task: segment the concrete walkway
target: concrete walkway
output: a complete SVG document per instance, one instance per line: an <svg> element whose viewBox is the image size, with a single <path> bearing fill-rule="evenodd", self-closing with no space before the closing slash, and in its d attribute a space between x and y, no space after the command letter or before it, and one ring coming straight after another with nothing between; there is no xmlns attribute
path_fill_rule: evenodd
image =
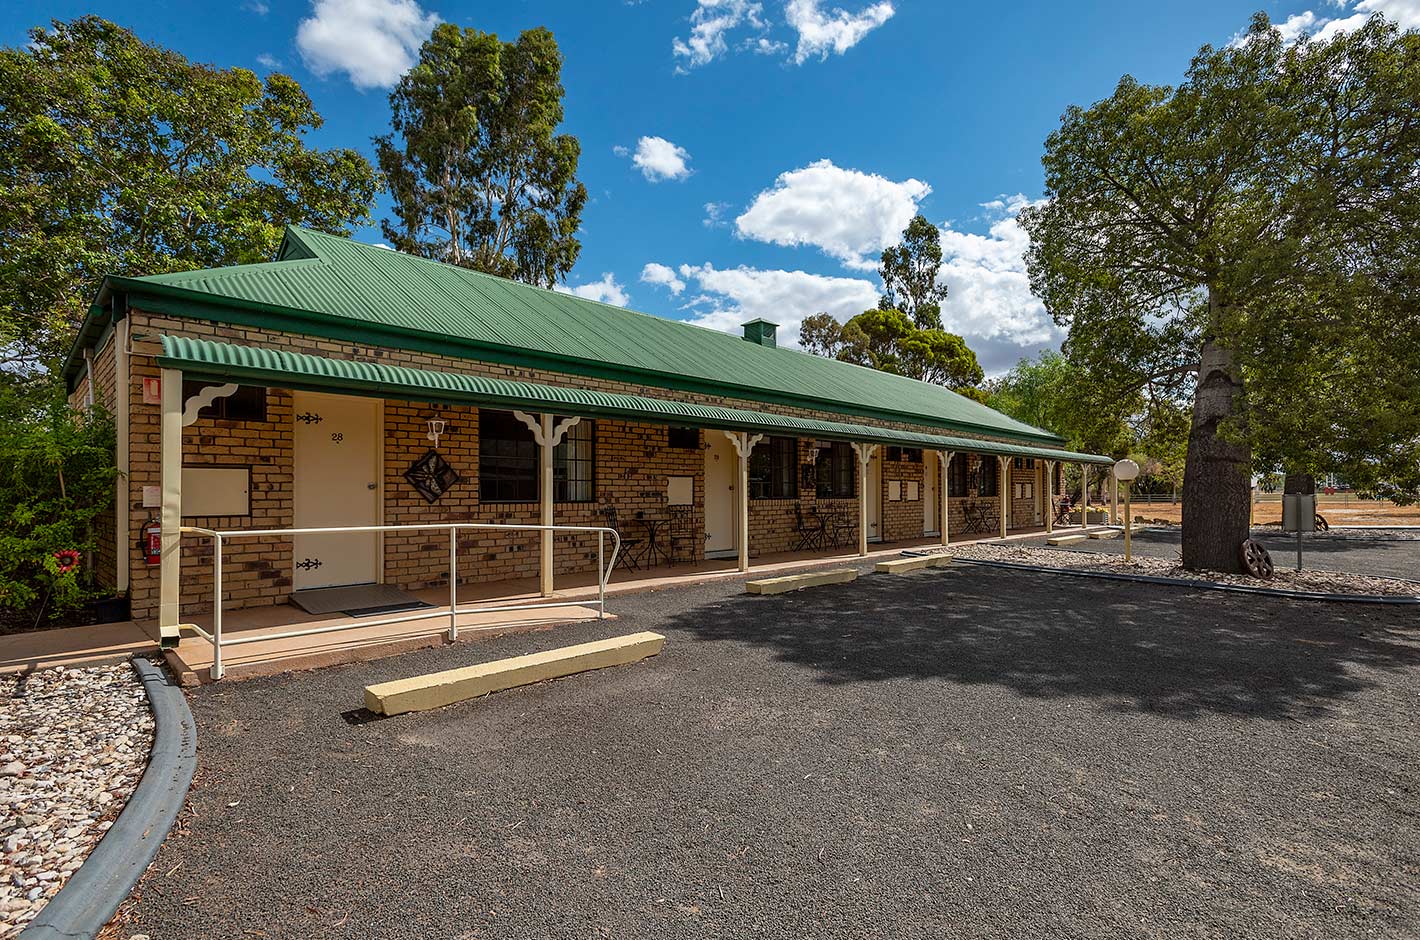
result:
<svg viewBox="0 0 1420 940"><path fill-rule="evenodd" d="M57 629L0 636L0 674L31 671L62 666L69 667L96 665L119 661L137 654L157 651L157 642L132 621Z"/></svg>
<svg viewBox="0 0 1420 940"><path fill-rule="evenodd" d="M441 587L413 593L432 605L426 618L404 623L368 627L343 614L312 616L288 604L228 611L223 624L228 636L254 633L275 634L348 622L351 629L303 637L280 638L223 648L228 678L248 677L373 659L442 644L448 623L447 589ZM735 559L720 559L634 570L616 569L606 590L609 598L706 583L772 576L824 566L851 564L894 557L906 550L941 546L940 537L871 544L867 556L858 556L856 546L833 550L771 553L753 557L750 572L739 572ZM515 611L460 615L460 629L469 631L462 639L552 627L596 618L596 609L579 605L598 596L595 571L559 575L553 596L540 597L536 578L459 586L459 605L511 605L565 601L568 607L551 610ZM131 622L0 636L0 673L115 661L138 653L157 652L156 641ZM167 658L184 685L210 681L212 645L189 632ZM1044 535L1043 526L1013 531L1006 541L1030 540ZM1001 541L994 534L951 538L951 544ZM190 618L210 632L210 614Z"/></svg>

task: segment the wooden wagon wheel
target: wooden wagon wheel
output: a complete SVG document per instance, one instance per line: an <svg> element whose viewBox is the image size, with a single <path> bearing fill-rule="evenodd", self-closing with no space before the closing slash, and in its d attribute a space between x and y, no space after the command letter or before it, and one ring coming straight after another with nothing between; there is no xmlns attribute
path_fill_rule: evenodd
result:
<svg viewBox="0 0 1420 940"><path fill-rule="evenodd" d="M1247 539L1240 545L1240 556L1244 569L1252 576L1263 579L1270 579L1274 572L1274 565L1267 550L1260 541L1253 539Z"/></svg>
<svg viewBox="0 0 1420 940"><path fill-rule="evenodd" d="M1319 513L1315 513L1315 527L1317 531L1329 531L1329 522Z"/></svg>

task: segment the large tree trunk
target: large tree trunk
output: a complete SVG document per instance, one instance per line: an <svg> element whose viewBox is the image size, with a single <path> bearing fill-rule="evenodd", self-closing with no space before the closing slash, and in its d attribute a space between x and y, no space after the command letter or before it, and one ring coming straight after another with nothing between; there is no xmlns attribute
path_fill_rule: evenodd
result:
<svg viewBox="0 0 1420 940"><path fill-rule="evenodd" d="M1182 560L1185 568L1241 572L1239 545L1249 537L1251 486L1251 449L1221 438L1219 426L1236 412L1242 387L1233 352L1210 337L1203 342L1186 460L1183 496Z"/></svg>

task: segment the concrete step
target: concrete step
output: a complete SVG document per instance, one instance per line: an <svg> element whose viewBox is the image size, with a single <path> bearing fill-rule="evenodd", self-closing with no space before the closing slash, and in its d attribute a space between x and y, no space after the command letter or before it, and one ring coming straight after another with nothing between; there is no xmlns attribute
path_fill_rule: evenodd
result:
<svg viewBox="0 0 1420 940"><path fill-rule="evenodd" d="M906 556L876 563L874 571L878 573L901 574L922 569L948 566L951 562L951 556L946 554L932 554L917 556Z"/></svg>
<svg viewBox="0 0 1420 940"><path fill-rule="evenodd" d="M665 637L650 631L628 635L367 686L364 691L365 707L376 714L393 715L442 707L462 701L519 686L617 665L629 664L658 654L664 646Z"/></svg>
<svg viewBox="0 0 1420 940"><path fill-rule="evenodd" d="M746 581L746 591L751 594L764 595L778 594L826 584L849 582L857 578L857 569L832 569L832 570Z"/></svg>

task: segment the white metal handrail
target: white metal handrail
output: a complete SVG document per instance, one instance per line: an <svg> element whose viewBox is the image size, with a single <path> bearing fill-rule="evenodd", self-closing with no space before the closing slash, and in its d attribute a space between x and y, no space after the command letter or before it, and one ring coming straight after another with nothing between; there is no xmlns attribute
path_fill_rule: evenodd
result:
<svg viewBox="0 0 1420 940"><path fill-rule="evenodd" d="M362 627L386 625L430 619L439 614L417 613L374 619L364 618L351 622L301 630L224 638L222 630L223 610L222 557L225 540L234 538L287 537L298 535L440 530L449 533L449 606L447 631L450 641L456 641L459 633L458 615L506 611L544 609L574 606L595 606L598 611L598 619L604 618L606 585L618 557L622 541L618 531L609 527L523 524L455 523L271 529L217 530L182 525L178 532L212 538L214 542L213 561L213 616L211 633L192 623L192 630L213 645L212 679L221 679L224 674L222 646L318 634ZM458 607L457 546L458 532L467 530L531 531L535 532L597 533L598 596L596 601L560 601L547 603ZM610 558L605 558L605 536L612 536L613 546Z"/></svg>

